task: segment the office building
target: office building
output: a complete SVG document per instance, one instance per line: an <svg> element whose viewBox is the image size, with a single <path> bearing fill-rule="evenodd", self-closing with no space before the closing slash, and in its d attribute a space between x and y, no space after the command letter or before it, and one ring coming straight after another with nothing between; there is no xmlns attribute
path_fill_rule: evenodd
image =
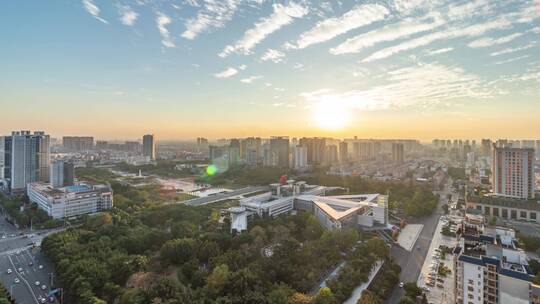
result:
<svg viewBox="0 0 540 304"><path fill-rule="evenodd" d="M10 190L15 191L24 190L28 183L39 181L48 182L50 177L50 137L43 132L37 131L32 134L28 131L15 131L7 142L11 142L11 148L10 179Z"/></svg>
<svg viewBox="0 0 540 304"><path fill-rule="evenodd" d="M484 227L482 218L473 220L467 214L467 219L462 222L458 231L458 244L454 250L454 291L456 303L471 304L481 304L532 303L535 296L540 291L538 286L531 283L533 276L527 262L527 255L518 246L514 230L500 227Z"/></svg>
<svg viewBox="0 0 540 304"><path fill-rule="evenodd" d="M306 168L307 167L308 149L306 146L300 145L298 145L294 147L294 153L293 157L294 165L294 169L298 169L297 170Z"/></svg>
<svg viewBox="0 0 540 304"><path fill-rule="evenodd" d="M535 192L535 180L534 165L535 157L534 149L528 149L515 148L493 145L492 168L492 177L493 193L500 196L504 196L513 198L530 199L534 198Z"/></svg>
<svg viewBox="0 0 540 304"><path fill-rule="evenodd" d="M143 138L143 156L146 157L151 160L155 160L156 157L155 152L155 142L154 135L144 135Z"/></svg>
<svg viewBox="0 0 540 304"><path fill-rule="evenodd" d="M272 137L270 140L270 153L271 163L273 167L288 168L289 166L289 139L286 137Z"/></svg>
<svg viewBox="0 0 540 304"><path fill-rule="evenodd" d="M339 143L339 160L340 162L344 162L348 161L348 143L344 141L343 141Z"/></svg>
<svg viewBox="0 0 540 304"><path fill-rule="evenodd" d="M53 188L59 188L74 185L74 167L73 163L60 160L55 160L51 165L51 175L50 182Z"/></svg>
<svg viewBox="0 0 540 304"><path fill-rule="evenodd" d="M392 146L392 161L397 164L402 164L404 161L404 145L401 143L393 143Z"/></svg>
<svg viewBox="0 0 540 304"><path fill-rule="evenodd" d="M87 214L92 214L113 208L113 193L112 188L108 185L96 185L88 183L80 183L70 186L59 188L53 188L49 183L30 183L27 190L27 195L32 203L36 203L38 207L46 212L50 216L55 219L68 218L75 217Z"/></svg>
<svg viewBox="0 0 540 304"><path fill-rule="evenodd" d="M85 151L92 150L94 145L94 139L93 137L81 136L64 136L62 141L63 143L63 147L66 151L75 152L80 152Z"/></svg>

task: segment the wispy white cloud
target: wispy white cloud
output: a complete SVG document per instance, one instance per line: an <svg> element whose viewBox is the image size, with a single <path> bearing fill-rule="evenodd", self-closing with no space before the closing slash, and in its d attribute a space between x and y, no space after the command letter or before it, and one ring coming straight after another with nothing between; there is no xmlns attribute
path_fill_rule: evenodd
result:
<svg viewBox="0 0 540 304"><path fill-rule="evenodd" d="M511 58L504 60L494 62L494 64L499 65L514 62L519 60L524 59L529 57L529 55L524 55L522 56Z"/></svg>
<svg viewBox="0 0 540 304"><path fill-rule="evenodd" d="M277 4L273 4L273 13L269 16L261 19L250 29L245 32L243 37L234 44L226 46L223 51L218 55L221 57L225 57L231 53L250 54L252 49L269 35L287 25L293 22L295 18L300 18L308 13L308 8L295 3L291 3L287 5Z"/></svg>
<svg viewBox="0 0 540 304"><path fill-rule="evenodd" d="M352 109L377 110L415 106L429 107L454 99L466 97L480 99L493 97L498 92L481 80L478 76L466 73L463 69L439 64L426 64L420 63L413 66L397 69L387 73L387 84L373 86L367 89L360 89L341 92L330 89L322 89L311 92L305 92L300 95L309 103L331 102L337 106L344 106Z"/></svg>
<svg viewBox="0 0 540 304"><path fill-rule="evenodd" d="M138 18L139 14L133 10L130 6L124 5L119 5L118 8L118 12L120 16L120 19L121 23L127 26L133 26Z"/></svg>
<svg viewBox="0 0 540 304"><path fill-rule="evenodd" d="M445 48L433 50L428 51L427 54L429 56L437 55L447 53L455 49L452 47L447 47L449 48Z"/></svg>
<svg viewBox="0 0 540 304"><path fill-rule="evenodd" d="M409 19L405 19L399 22L385 26L357 36L348 39L336 47L330 49L330 53L334 55L352 53L357 53L366 48L373 46L378 43L392 41L399 39L405 38L411 35L432 30L444 24L444 21L439 18L435 18L434 20L427 22L421 20Z"/></svg>
<svg viewBox="0 0 540 304"><path fill-rule="evenodd" d="M525 45L513 48L507 48L499 51L493 52L489 55L492 56L496 56L513 53L516 52L529 49L535 46L536 45L536 41L533 41Z"/></svg>
<svg viewBox="0 0 540 304"><path fill-rule="evenodd" d="M157 13L156 22L157 26L162 38L162 45L168 48L172 48L176 46L175 45L170 36L170 34L166 26L170 24L171 23L171 19L166 15L163 13L159 12Z"/></svg>
<svg viewBox="0 0 540 304"><path fill-rule="evenodd" d="M491 46L503 44L507 43L523 35L523 33L514 33L509 35L498 38L485 37L474 41L468 44L469 47L474 48L490 47Z"/></svg>
<svg viewBox="0 0 540 304"><path fill-rule="evenodd" d="M240 0L205 0L203 7L194 18L188 19L185 24L186 30L181 35L182 37L190 40L195 38L200 34L213 28L223 28L227 22L231 20L238 9ZM190 0L192 6L199 6L197 2Z"/></svg>
<svg viewBox="0 0 540 304"><path fill-rule="evenodd" d="M330 18L319 22L311 29L301 34L297 41L291 46L294 48L302 49L311 45L327 41L332 39L337 36L348 32L354 29L359 28L384 19L388 16L390 12L386 7L379 4L367 4L357 6L339 17Z"/></svg>
<svg viewBox="0 0 540 304"><path fill-rule="evenodd" d="M362 62L370 62L375 60L387 58L398 53L411 50L428 45L436 41L453 39L461 37L474 37L479 36L491 30L508 28L511 24L511 22L505 18L498 18L498 19L486 22L463 27L458 27L450 28L446 30L432 33L404 42L400 44L382 49L374 53L362 60Z"/></svg>
<svg viewBox="0 0 540 304"><path fill-rule="evenodd" d="M99 16L100 12L100 10L98 6L92 1L94 0L82 0L83 5L86 11L90 14L96 19L103 23L108 24L108 21L104 19Z"/></svg>
<svg viewBox="0 0 540 304"><path fill-rule="evenodd" d="M243 64L239 66L238 69L241 70L245 70L247 67L247 65Z"/></svg>
<svg viewBox="0 0 540 304"><path fill-rule="evenodd" d="M244 78L240 80L243 83L250 84L254 82L256 80L262 78L262 76L258 75L256 76L251 76Z"/></svg>
<svg viewBox="0 0 540 304"><path fill-rule="evenodd" d="M224 78L228 78L233 76L237 74L238 72L238 70L234 68L230 67L226 69L225 70L214 74L214 77L222 79Z"/></svg>
<svg viewBox="0 0 540 304"><path fill-rule="evenodd" d="M283 52L273 49L269 49L261 56L261 60L264 61L269 61L269 60L275 63L278 63L282 61L285 55Z"/></svg>

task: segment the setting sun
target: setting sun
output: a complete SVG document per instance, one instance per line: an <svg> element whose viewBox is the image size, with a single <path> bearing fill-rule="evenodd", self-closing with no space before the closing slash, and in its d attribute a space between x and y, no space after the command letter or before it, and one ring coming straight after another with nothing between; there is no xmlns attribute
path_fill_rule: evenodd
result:
<svg viewBox="0 0 540 304"><path fill-rule="evenodd" d="M314 106L313 114L316 125L320 127L320 128L332 130L339 129L346 127L350 119L349 112L345 106L337 103L331 102L320 102Z"/></svg>

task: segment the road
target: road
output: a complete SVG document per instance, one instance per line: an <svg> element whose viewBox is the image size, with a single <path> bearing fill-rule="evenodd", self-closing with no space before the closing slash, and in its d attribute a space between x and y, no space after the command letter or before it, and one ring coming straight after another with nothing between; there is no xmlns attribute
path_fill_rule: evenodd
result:
<svg viewBox="0 0 540 304"><path fill-rule="evenodd" d="M0 280L4 286L12 295L18 304L27 304L42 303L42 298L46 297L51 285L51 280L54 268L42 253L38 247L33 248L32 243L39 245L44 237L61 229L50 230L39 232L27 232L26 234L9 223L2 217L0 217Z"/></svg>
<svg viewBox="0 0 540 304"><path fill-rule="evenodd" d="M192 199L184 202L186 204L192 206L198 206L222 201L233 198L239 196L267 190L269 190L268 186L257 186L253 187L248 187L224 193L221 193L214 195Z"/></svg>
<svg viewBox="0 0 540 304"><path fill-rule="evenodd" d="M449 182L443 191L438 192L441 198L438 206L435 212L430 216L418 219L413 224L423 224L424 226L416 243L413 248L412 253L398 246L392 246L391 251L391 255L396 263L400 265L401 269L400 281L405 283L412 282L416 282L420 274L422 266L426 257L437 226L438 220L444 213L441 207L443 202L447 202L447 198L446 195L450 193L451 181ZM400 300L405 294L403 289L396 287L387 302L391 304L399 303Z"/></svg>

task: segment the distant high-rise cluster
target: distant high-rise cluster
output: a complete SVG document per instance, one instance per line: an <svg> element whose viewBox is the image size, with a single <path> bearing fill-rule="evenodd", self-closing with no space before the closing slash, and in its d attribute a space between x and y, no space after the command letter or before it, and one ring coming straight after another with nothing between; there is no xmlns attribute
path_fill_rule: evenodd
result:
<svg viewBox="0 0 540 304"><path fill-rule="evenodd" d="M92 150L94 147L94 139L95 138L86 136L87 137L75 136L64 136L62 140L63 144L63 148L68 151L74 152L78 152Z"/></svg>

